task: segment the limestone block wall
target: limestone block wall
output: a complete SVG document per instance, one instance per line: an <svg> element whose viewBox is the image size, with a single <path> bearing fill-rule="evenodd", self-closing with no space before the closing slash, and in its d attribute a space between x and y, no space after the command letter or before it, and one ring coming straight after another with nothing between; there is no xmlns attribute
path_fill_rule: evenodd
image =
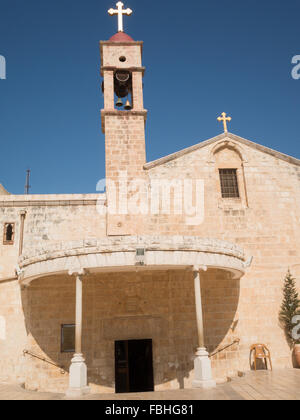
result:
<svg viewBox="0 0 300 420"><path fill-rule="evenodd" d="M283 280L289 266L300 285L300 167L257 149L244 145L229 146L225 143L218 149L212 144L145 171L143 177L150 179L203 179L205 186L205 216L203 224L187 225L185 216L172 214L135 217L122 216L118 219L108 220L97 212L97 199L103 207L106 196L97 195L71 196L0 196L0 239L5 223L15 223L16 233L14 245L0 245L0 377L21 380L24 375L30 389L65 390L68 375L61 375L58 369L26 357L25 366L22 354L28 332L28 347L67 367L72 355L61 355L59 348L60 324L74 322L74 290L71 279L36 280L27 291L21 293L17 281L13 279L18 258L20 227L20 210L26 210L24 237L24 251L57 243L103 238L107 235L141 234L146 235L190 235L227 240L244 248L246 255L254 257L252 265L242 279L238 282L220 273L206 273L203 287L206 342L211 353L239 337L241 343L213 357L212 361L215 377L220 380L232 371L249 369L249 346L261 341L270 347L275 368L292 366L291 353L278 322L278 315L282 297ZM140 338L146 332L153 335L156 385L158 389L190 384L196 343L193 285L187 273L150 274L138 281L134 276L119 274L87 278L85 302L87 319L84 331L90 379L95 390L113 391L113 343L115 339ZM241 200L226 200L221 198L218 168L223 166L227 168L237 167ZM111 118L111 160L118 145L113 133L116 117ZM127 165L115 154L114 161L123 165L110 168L113 177ZM142 125L141 116L136 119L136 124ZM24 314L27 330L24 325Z"/></svg>
<svg viewBox="0 0 300 420"><path fill-rule="evenodd" d="M13 195L2 197L0 201L0 280L10 277L14 277L18 258L20 234L20 210L26 210L26 216L24 230L24 251L38 245L41 248L65 241L72 241L97 238L102 237L106 235L106 218L103 211L98 212L99 208L104 206L105 200L105 195L92 194L90 195L67 195L41 196L37 195L33 196L13 196ZM3 241L4 227L5 223L15 223L15 236L13 245L4 245Z"/></svg>
<svg viewBox="0 0 300 420"><path fill-rule="evenodd" d="M127 113L121 113L119 112L114 115L105 115L106 152L106 177L109 179L117 179L126 171L129 180L144 177L143 166L146 162L145 149L145 117L142 115L130 115L130 118Z"/></svg>
<svg viewBox="0 0 300 420"><path fill-rule="evenodd" d="M143 168L146 161L145 144L145 115L130 115L129 117L127 112L123 113L119 112L114 115L102 115L103 121L105 121L106 169L106 176L109 181L114 182L116 189L108 184L107 193L108 202L110 206L108 216L108 235L133 235L137 233L143 234L144 229L145 215L120 215L123 206L121 201L125 202L129 196L134 196L136 187L127 193L125 189L125 198L120 186L122 182L127 184L127 180L131 182L134 180L140 186L139 182L146 182L145 174ZM143 191L143 201L147 191ZM115 212L114 207L117 206Z"/></svg>
<svg viewBox="0 0 300 420"><path fill-rule="evenodd" d="M226 140L234 144L231 137L221 142L218 150L215 143L199 149L148 170L149 179L203 179L205 183L205 216L203 224L187 227L185 217L178 215L152 215L149 219L148 228L150 233L159 232L163 234L190 234L227 240L240 245L245 251L246 255L254 257L252 265L241 280L239 307L239 324L237 332L241 340L241 348L244 369L248 368L247 357L250 345L259 342L265 343L271 350L275 367L290 367L292 363L291 351L287 345L278 321L278 315L282 297L283 280L289 267L299 282L300 240L300 166L280 159L275 151L273 156L260 150L236 142L234 147L228 146ZM218 168L239 168L244 170L238 174L241 199L221 199Z"/></svg>
<svg viewBox="0 0 300 420"><path fill-rule="evenodd" d="M25 361L23 355L23 350L25 349L27 342L27 335L21 297L21 291L17 280L9 282L0 282L0 380L15 383L24 383L25 379Z"/></svg>
<svg viewBox="0 0 300 420"><path fill-rule="evenodd" d="M96 202L100 206L104 206L104 199L101 195L37 196L20 196L7 195L1 196L0 205L0 379L14 382L24 382L24 360L23 351L26 347L27 341L27 334L24 317L24 300L15 272L18 260L20 232L20 210L26 210L26 215L24 233L24 251L38 245L42 248L44 243L46 248L51 244L59 243L65 240L77 240L85 238L97 238L106 235L106 218L97 213ZM4 227L5 223L15 223L15 231L14 244L5 246L3 242Z"/></svg>
<svg viewBox="0 0 300 420"><path fill-rule="evenodd" d="M101 43L101 48L102 52L101 57L101 65L105 67L127 68L136 67L140 67L142 64L142 56L141 52L142 46L142 42L128 43L113 43L105 41ZM126 56L126 62L122 62L118 59L122 56Z"/></svg>
<svg viewBox="0 0 300 420"><path fill-rule="evenodd" d="M118 340L141 339L152 339L155 388L158 390L190 387L193 379L193 363L195 351L197 347L197 333L193 276L191 272L181 271L173 272L119 273L100 275L90 275L84 279L83 298L83 351L88 365L88 380L93 392L114 392L115 375L114 366L114 342ZM24 293L23 299L27 302L25 311L29 335L27 349L68 368L73 354L61 354L60 349L60 330L62 324L74 323L75 301L75 279L67 277L57 277L34 281ZM202 286L205 316L206 338L211 352L233 341L235 336L231 326L235 318L238 304L239 286L238 280L231 280L224 272L212 270L204 275ZM26 359L26 388L64 392L68 385L68 375L61 375L60 370L29 356ZM213 357L213 368L215 377L219 380L224 380L228 374L236 373L241 365L239 358L239 349L236 345L220 355Z"/></svg>
<svg viewBox="0 0 300 420"><path fill-rule="evenodd" d="M18 254L19 248L19 242L20 222L19 209L12 206L6 207L0 205L0 280L6 278L15 277L15 270L17 263ZM5 223L15 223L15 234L14 243L11 245L3 245Z"/></svg>
<svg viewBox="0 0 300 420"><path fill-rule="evenodd" d="M194 151L171 161L147 170L149 180L170 180L199 179L204 180L205 188L205 216L203 224L187 227L185 215L153 215L149 218L148 229L152 231L156 230L162 234L188 234L205 237L217 237L232 241L238 239L245 243L242 239L250 235L255 238L259 236L268 238L268 243L275 245L273 240L276 235L280 240L279 247L286 242L289 249L285 251L287 256L295 256L290 254L295 252L295 243L299 244L298 240L300 227L300 166L294 165L250 147L237 145L238 149L243 153L244 179L239 179L239 187L242 199L222 199L221 195L218 168L238 167L235 151L228 149L228 154L222 150L216 154L222 153L222 159L218 159L212 152L215 144ZM247 203L244 198L245 190L247 195Z"/></svg>

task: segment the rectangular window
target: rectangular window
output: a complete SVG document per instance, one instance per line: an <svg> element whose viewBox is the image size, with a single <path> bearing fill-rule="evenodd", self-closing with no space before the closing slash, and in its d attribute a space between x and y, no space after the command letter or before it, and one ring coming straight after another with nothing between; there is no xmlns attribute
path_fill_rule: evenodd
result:
<svg viewBox="0 0 300 420"><path fill-rule="evenodd" d="M61 352L64 353L75 353L75 325L73 324L65 324L61 326Z"/></svg>
<svg viewBox="0 0 300 420"><path fill-rule="evenodd" d="M5 223L4 225L3 244L6 245L12 245L14 244L15 228L15 224L13 223Z"/></svg>
<svg viewBox="0 0 300 420"><path fill-rule="evenodd" d="M240 198L237 175L237 169L219 169L221 186L222 197L225 198Z"/></svg>

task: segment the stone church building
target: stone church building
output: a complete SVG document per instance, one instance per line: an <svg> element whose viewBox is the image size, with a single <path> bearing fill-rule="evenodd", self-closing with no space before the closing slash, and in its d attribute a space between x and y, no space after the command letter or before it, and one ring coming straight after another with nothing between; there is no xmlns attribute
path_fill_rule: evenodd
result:
<svg viewBox="0 0 300 420"><path fill-rule="evenodd" d="M66 195L11 195L0 184L0 381L22 382L28 390L63 392L74 395L90 392L106 393L173 389L189 387L212 387L232 376L250 369L249 354L251 344L264 343L270 348L274 368L292 367L292 355L278 320L282 296L283 279L289 267L300 287L300 160L283 154L228 132L226 114L219 119L224 123L224 133L186 149L152 162L146 162L145 143L145 127L147 115L143 102L143 77L145 70L142 63L143 43L135 41L119 27L119 32L108 41L100 42L104 100L101 116L106 148L106 189L100 184L98 194ZM111 10L109 14L120 13L120 1L117 11ZM131 14L129 8L121 13Z"/></svg>

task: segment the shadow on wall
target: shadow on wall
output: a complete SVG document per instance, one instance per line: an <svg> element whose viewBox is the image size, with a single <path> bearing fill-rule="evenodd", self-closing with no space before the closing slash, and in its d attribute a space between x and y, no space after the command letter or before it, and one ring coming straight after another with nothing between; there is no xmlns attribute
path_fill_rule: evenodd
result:
<svg viewBox="0 0 300 420"><path fill-rule="evenodd" d="M153 359L154 381L157 389L183 388L192 385L192 374L195 351L198 346L193 275L190 271L168 272L118 273L102 275L90 275L84 278L83 297L83 350L88 368L88 379L93 392L114 392L115 382L115 341L153 339ZM61 324L74 324L75 312L75 279L66 276L37 279L22 294L28 337L28 344L26 350L43 357L68 370L74 353L61 353ZM224 272L213 270L205 273L202 286L206 342L210 352L214 352L219 346L230 342L234 333L230 330L234 322L239 298L239 280L232 280L230 275ZM27 368L26 381L26 388L42 391L64 392L68 386L68 375L61 375L59 368L47 364L28 355L26 359ZM232 369L232 363L220 359L224 356L216 356L216 366L224 375L227 368Z"/></svg>
<svg viewBox="0 0 300 420"><path fill-rule="evenodd" d="M225 379L229 373L239 370L239 343L232 345L235 340L239 338L237 334L238 321L237 310L240 293L240 279L233 279L230 273L220 270L209 270L204 276L202 284L203 307L204 317L205 341L209 353L214 355L211 359L212 361L213 373L216 378ZM225 346L229 346L227 349L218 353L218 350L222 350Z"/></svg>
<svg viewBox="0 0 300 420"><path fill-rule="evenodd" d="M27 332L27 345L26 350L38 356L46 359L68 371L73 353L61 353L61 324L74 324L75 304L75 280L67 277L50 277L34 281L26 289L22 290L22 301L25 319L25 323ZM62 374L60 368L49 364L29 355L24 356L26 360L25 388L36 391L63 392L67 388L68 382L68 374Z"/></svg>

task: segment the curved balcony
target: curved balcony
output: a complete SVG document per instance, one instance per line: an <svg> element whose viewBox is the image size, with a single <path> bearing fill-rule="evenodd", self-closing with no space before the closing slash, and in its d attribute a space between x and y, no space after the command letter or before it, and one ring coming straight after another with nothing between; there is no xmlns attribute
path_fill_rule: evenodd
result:
<svg viewBox="0 0 300 420"><path fill-rule="evenodd" d="M188 268L192 266L204 266L210 269L222 269L231 272L235 278L240 278L246 271L245 256L243 250L234 244L221 240L187 236L123 236L121 237L106 237L99 239L59 243L25 250L19 261L20 273L19 278L21 284L26 285L36 279L52 275L58 275L81 269L85 269L92 273L105 272L148 270L172 270ZM142 258L136 257L139 249L145 250Z"/></svg>

